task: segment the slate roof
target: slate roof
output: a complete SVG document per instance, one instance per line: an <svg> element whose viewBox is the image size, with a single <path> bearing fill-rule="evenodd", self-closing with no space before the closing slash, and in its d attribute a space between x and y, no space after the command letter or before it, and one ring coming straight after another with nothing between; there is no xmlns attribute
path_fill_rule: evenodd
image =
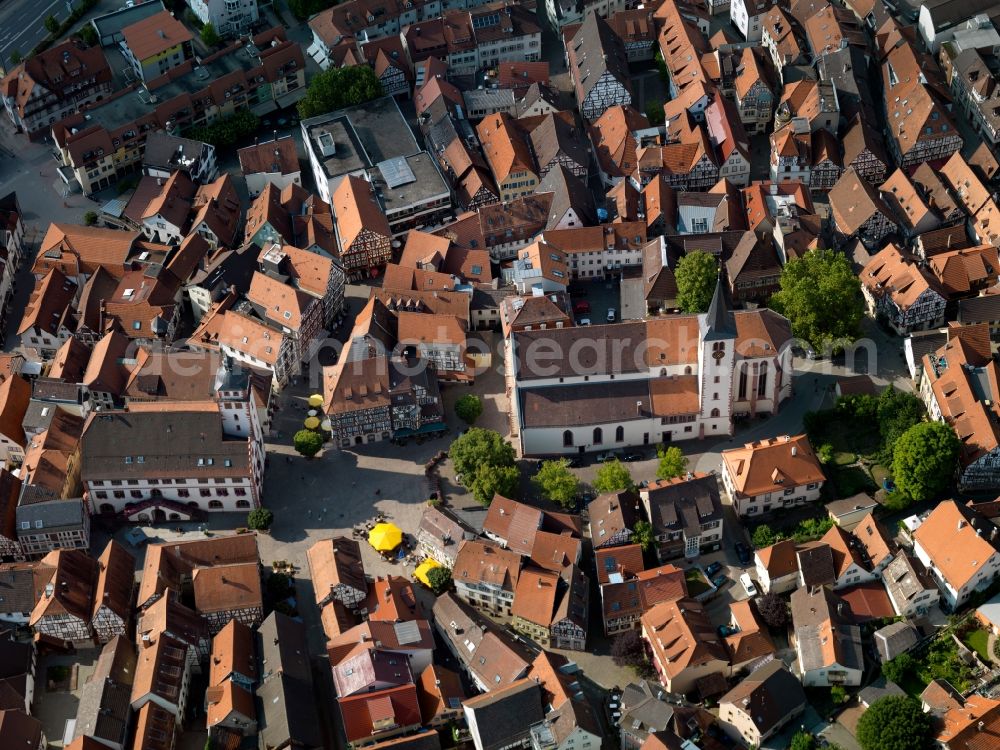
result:
<svg viewBox="0 0 1000 750"><path fill-rule="evenodd" d="M748 715L761 734L766 734L776 727L790 714L805 707L807 701L801 682L786 669L782 661L775 660L759 668L746 677L734 688L719 699L720 706L729 703L734 705L736 709Z"/></svg>
<svg viewBox="0 0 1000 750"><path fill-rule="evenodd" d="M541 691L537 683L530 679L522 679L503 689L478 696L465 702L466 710L474 713L479 736L479 740L476 744L484 750L495 750L506 747L527 737L529 726L543 719Z"/></svg>
<svg viewBox="0 0 1000 750"><path fill-rule="evenodd" d="M99 657L93 674L82 687L77 709L74 739L87 735L112 743L124 745L130 720L130 699L133 682L135 678L137 659L135 646L124 636L117 636L105 645Z"/></svg>

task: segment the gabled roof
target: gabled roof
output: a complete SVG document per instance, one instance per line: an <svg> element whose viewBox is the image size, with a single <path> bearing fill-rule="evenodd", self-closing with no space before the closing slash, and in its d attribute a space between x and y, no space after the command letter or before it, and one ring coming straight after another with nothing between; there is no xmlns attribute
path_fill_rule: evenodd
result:
<svg viewBox="0 0 1000 750"><path fill-rule="evenodd" d="M740 496L752 497L774 491L822 481L826 479L806 435L786 436L749 443L743 447L722 451L724 466Z"/></svg>
<svg viewBox="0 0 1000 750"><path fill-rule="evenodd" d="M93 617L96 618L101 608L106 607L127 623L132 611L132 599L135 587L135 557L120 544L112 539L106 546L98 561L99 571L94 596Z"/></svg>
<svg viewBox="0 0 1000 750"><path fill-rule="evenodd" d="M314 594L318 603L328 598L338 586L342 585L363 593L369 589L358 541L342 537L335 537L318 541L308 548L307 556L312 579Z"/></svg>
<svg viewBox="0 0 1000 750"><path fill-rule="evenodd" d="M998 554L996 547L985 536L980 534L980 529L991 529L992 525L971 509L952 500L945 500L937 505L914 533L914 540L927 555L936 570L955 591L959 591L971 582L989 559Z"/></svg>
<svg viewBox="0 0 1000 750"><path fill-rule="evenodd" d="M710 665L714 662L722 662L728 670L729 654L719 639L702 603L690 599L684 599L677 601L664 602L654 606L642 615L642 627L659 668L672 679L689 669Z"/></svg>

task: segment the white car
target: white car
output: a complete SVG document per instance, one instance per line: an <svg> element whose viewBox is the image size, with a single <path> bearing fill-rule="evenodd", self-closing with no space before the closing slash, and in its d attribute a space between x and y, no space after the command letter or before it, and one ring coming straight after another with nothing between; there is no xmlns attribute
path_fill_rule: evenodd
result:
<svg viewBox="0 0 1000 750"><path fill-rule="evenodd" d="M607 312L607 322L614 322L616 319L616 308L609 308Z"/></svg>
<svg viewBox="0 0 1000 750"><path fill-rule="evenodd" d="M589 318L582 318L578 320L578 325L581 326L590 326L591 322Z"/></svg>
<svg viewBox="0 0 1000 750"><path fill-rule="evenodd" d="M739 577L740 582L746 591L749 597L755 597L758 593L755 585L749 574L744 572Z"/></svg>

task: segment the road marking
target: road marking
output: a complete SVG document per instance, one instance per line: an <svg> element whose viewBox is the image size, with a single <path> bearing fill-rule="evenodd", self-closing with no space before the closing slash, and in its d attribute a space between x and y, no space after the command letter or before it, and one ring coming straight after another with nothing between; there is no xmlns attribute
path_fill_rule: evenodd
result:
<svg viewBox="0 0 1000 750"><path fill-rule="evenodd" d="M31 29L26 28L11 38L8 44L1 48L0 51L6 53L6 52L15 41L28 31ZM64 0L53 0L46 8L40 11L34 11L44 15L54 6L58 4L62 5ZM44 23L42 29L44 32ZM6 57L5 53L4 57Z"/></svg>

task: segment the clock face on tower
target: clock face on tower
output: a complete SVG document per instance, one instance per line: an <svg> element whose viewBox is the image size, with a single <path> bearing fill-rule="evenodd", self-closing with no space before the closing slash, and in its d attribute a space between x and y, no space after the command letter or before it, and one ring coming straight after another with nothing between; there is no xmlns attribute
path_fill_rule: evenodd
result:
<svg viewBox="0 0 1000 750"><path fill-rule="evenodd" d="M713 351L712 356L716 361L720 361L725 355L723 350L718 350Z"/></svg>

